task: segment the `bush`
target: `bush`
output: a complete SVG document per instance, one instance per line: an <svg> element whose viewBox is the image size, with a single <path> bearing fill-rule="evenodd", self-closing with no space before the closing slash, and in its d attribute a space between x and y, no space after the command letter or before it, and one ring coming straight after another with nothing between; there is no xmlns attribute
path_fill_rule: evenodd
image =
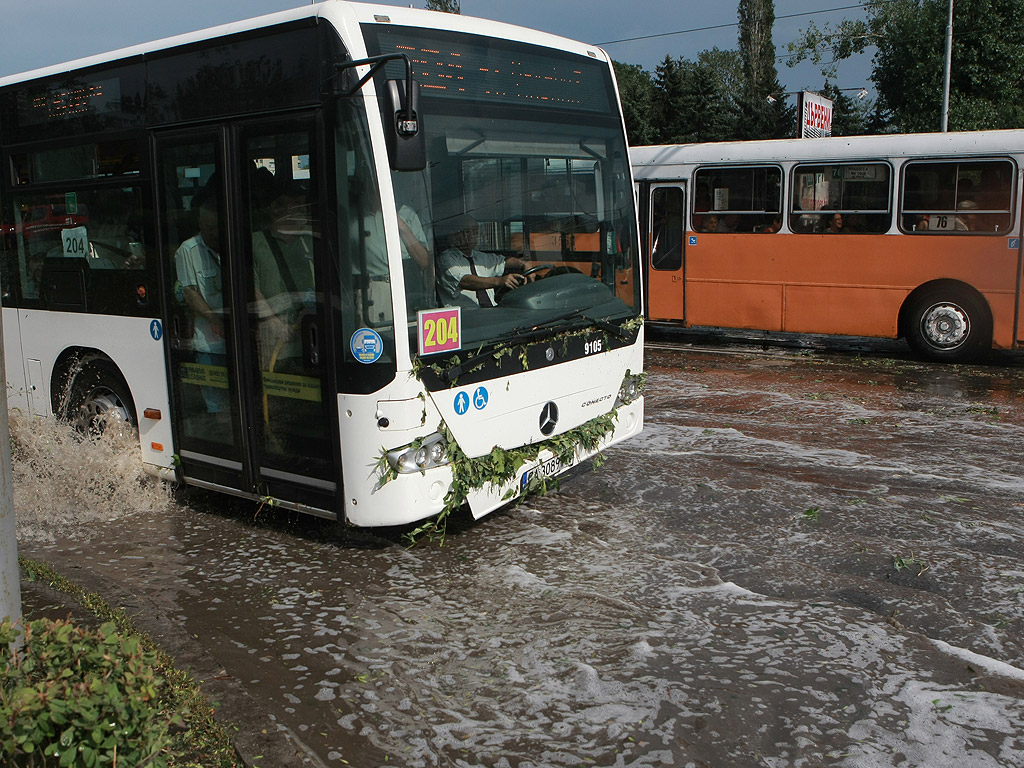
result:
<svg viewBox="0 0 1024 768"><path fill-rule="evenodd" d="M95 631L75 626L72 622L40 619L27 624L21 649L13 652L11 644L21 637L21 629L5 619L0 626L0 768L39 768L51 766L86 768L109 766L162 768L168 764L171 720L159 712L155 699L161 682L153 670L154 654L141 649L139 638L121 638L110 621Z"/></svg>

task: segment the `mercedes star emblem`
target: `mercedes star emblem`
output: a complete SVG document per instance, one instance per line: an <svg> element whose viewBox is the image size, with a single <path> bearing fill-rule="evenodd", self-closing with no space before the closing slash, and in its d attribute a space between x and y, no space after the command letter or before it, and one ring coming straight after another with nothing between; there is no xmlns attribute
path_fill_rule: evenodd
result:
<svg viewBox="0 0 1024 768"><path fill-rule="evenodd" d="M551 435L554 430L558 420L558 409L556 403L548 401L543 408L540 416L539 423L541 433L546 436Z"/></svg>

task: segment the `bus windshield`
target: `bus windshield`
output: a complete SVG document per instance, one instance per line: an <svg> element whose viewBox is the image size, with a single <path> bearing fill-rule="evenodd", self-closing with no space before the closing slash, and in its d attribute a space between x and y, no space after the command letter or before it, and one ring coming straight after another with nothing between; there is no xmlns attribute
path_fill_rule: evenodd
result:
<svg viewBox="0 0 1024 768"><path fill-rule="evenodd" d="M482 37L432 30L370 25L363 27L371 53L410 52L419 86L429 156L423 172L394 172L393 180L399 220L410 332L415 333L418 310L441 306L462 307L462 346L477 348L507 337L511 333L540 326L557 330L591 320L618 322L639 312L639 284L635 274L636 232L627 150L606 65L581 55ZM400 66L387 76L400 76ZM451 86L453 68L458 86Z"/></svg>

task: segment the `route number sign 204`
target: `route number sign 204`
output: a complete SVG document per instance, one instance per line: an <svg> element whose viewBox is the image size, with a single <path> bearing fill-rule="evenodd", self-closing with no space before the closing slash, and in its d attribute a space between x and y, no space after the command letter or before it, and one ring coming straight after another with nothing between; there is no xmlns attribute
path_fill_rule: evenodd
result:
<svg viewBox="0 0 1024 768"><path fill-rule="evenodd" d="M455 307L448 307L439 309L421 310L418 314L418 346L420 355L426 355L459 350L461 346L461 308Z"/></svg>

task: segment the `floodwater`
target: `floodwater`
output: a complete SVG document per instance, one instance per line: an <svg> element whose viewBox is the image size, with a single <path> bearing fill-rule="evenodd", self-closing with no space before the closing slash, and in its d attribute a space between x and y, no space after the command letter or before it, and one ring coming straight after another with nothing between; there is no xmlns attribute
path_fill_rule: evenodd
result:
<svg viewBox="0 0 1024 768"><path fill-rule="evenodd" d="M355 531L206 496L141 489L137 511L63 516L59 526L30 510L22 512L21 551L76 577L95 578L138 597L134 607L164 632L189 638L251 703L241 731L265 730L287 748L251 761L257 765L452 766L510 768L570 766L862 766L952 768L1024 765L1024 364L1013 358L988 366L936 366L899 358L831 352L651 346L644 433L608 452L603 468L578 471L555 493L450 529L446 544L405 548L398 537Z"/></svg>

